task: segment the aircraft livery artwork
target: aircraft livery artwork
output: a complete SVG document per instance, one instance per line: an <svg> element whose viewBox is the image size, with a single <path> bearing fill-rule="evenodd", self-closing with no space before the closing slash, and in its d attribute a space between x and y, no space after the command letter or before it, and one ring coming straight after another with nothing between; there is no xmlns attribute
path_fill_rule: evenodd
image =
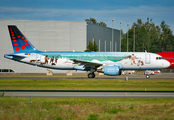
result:
<svg viewBox="0 0 174 120"><path fill-rule="evenodd" d="M88 75L89 78L94 78L95 76L94 71L95 73L95 71L104 73L105 75L109 75L113 76L120 75L122 70L153 70L169 68L172 69L174 68L174 52L159 53L139 52L74 52L48 51L46 52L37 50L29 41L19 30L16 26L12 25L9 25L8 27L14 52L14 53L5 54L5 58L32 65L36 65L39 67L62 70L74 70L91 71ZM149 78L149 76L146 77Z"/></svg>

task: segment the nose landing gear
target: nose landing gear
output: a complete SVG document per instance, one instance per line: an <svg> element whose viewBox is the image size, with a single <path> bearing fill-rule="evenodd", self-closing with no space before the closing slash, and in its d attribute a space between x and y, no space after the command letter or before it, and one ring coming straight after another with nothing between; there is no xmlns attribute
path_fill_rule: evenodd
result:
<svg viewBox="0 0 174 120"><path fill-rule="evenodd" d="M150 77L150 75L147 74L146 77L148 80Z"/></svg>

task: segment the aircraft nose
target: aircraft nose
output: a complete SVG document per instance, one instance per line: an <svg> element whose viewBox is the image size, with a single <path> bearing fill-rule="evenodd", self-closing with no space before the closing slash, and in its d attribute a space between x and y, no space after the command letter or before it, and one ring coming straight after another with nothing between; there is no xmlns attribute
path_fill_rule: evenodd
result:
<svg viewBox="0 0 174 120"><path fill-rule="evenodd" d="M165 60L162 64L165 68L170 67L170 65L171 65L169 61Z"/></svg>

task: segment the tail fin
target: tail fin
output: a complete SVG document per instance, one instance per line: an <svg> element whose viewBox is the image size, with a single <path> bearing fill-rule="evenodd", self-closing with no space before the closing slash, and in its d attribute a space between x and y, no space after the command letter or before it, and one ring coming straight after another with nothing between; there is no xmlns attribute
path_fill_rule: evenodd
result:
<svg viewBox="0 0 174 120"><path fill-rule="evenodd" d="M14 52L15 53L19 53L28 52L26 53L30 52L34 52L38 51L29 41L19 30L15 25L8 25L9 32L11 39L12 44Z"/></svg>

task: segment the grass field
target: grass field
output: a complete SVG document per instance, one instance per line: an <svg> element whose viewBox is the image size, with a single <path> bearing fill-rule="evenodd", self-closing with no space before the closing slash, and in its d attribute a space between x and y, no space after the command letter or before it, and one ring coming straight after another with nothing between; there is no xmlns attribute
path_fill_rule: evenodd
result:
<svg viewBox="0 0 174 120"><path fill-rule="evenodd" d="M102 98L32 98L16 97L5 97L1 92L0 97L0 120L39 120L37 119L46 120L109 120L130 120L134 119L145 120L174 120L174 98L106 98L108 99ZM174 91L174 76L151 76L152 79L146 79L145 76L129 76L129 80L125 82L125 76L113 77L96 77L96 79L88 79L85 77L71 77L53 76L49 77L45 76L0 76L0 90L116 90L139 91L144 91L146 88L146 91Z"/></svg>
<svg viewBox="0 0 174 120"><path fill-rule="evenodd" d="M129 76L130 80L126 81L125 80L125 76L113 77L98 77L95 79L89 79L85 77L76 77L56 76L49 77L45 76L46 77L40 76L17 76L13 76L13 78L4 77L0 76L0 90L116 90L123 91L121 90L132 91L174 91L174 76L151 76L151 79L146 79L145 76L140 76L136 75L138 76Z"/></svg>
<svg viewBox="0 0 174 120"><path fill-rule="evenodd" d="M130 120L134 119L145 120L174 120L174 98L158 98L154 99L150 98L146 98L142 99L138 98L108 98L106 104L105 98L31 98L31 104L30 102L30 98L10 97L0 97L0 119L3 120L40 120L38 119L45 120L82 120Z"/></svg>

